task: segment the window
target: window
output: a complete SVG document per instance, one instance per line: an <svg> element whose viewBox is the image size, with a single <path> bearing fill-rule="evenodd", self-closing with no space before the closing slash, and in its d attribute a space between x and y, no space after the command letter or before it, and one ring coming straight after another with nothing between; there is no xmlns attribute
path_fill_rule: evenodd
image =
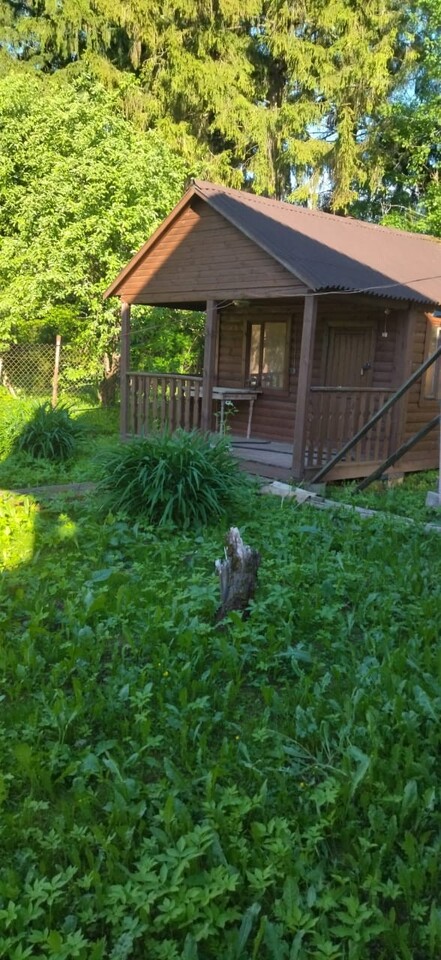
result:
<svg viewBox="0 0 441 960"><path fill-rule="evenodd" d="M432 364L426 372L424 382L424 397L427 399L441 399L441 359ZM428 328L426 342L425 358L428 359L441 345L441 315L435 314L433 320L428 320Z"/></svg>
<svg viewBox="0 0 441 960"><path fill-rule="evenodd" d="M287 377L288 371L287 366L288 351L287 347L288 325L287 321L269 321L258 323L252 323L250 328L248 380L250 385L270 390L287 390Z"/></svg>

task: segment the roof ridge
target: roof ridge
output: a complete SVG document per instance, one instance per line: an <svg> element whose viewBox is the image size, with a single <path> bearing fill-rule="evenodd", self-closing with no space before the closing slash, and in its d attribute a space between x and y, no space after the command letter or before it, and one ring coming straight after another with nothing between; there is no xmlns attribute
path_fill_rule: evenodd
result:
<svg viewBox="0 0 441 960"><path fill-rule="evenodd" d="M350 216L341 216L323 211L304 207L300 205L255 194L245 190L240 190L211 182L194 179L193 183L198 188L207 187L217 189L226 194L232 194L239 197L245 195L248 202L263 203L267 206L276 207L282 206L291 211L303 214L309 217L338 219L340 223L348 224L367 229L371 229L397 235L403 238L417 238L431 242L441 243L441 238L423 233L413 232L396 227L392 227L363 220Z"/></svg>

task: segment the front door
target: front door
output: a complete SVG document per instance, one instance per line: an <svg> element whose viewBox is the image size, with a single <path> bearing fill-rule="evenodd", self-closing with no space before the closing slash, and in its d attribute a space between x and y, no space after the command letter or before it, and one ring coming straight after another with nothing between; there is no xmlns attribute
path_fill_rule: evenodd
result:
<svg viewBox="0 0 441 960"><path fill-rule="evenodd" d="M330 325L324 351L324 385L338 387L370 387L372 382L375 342L375 328L374 324L364 325Z"/></svg>

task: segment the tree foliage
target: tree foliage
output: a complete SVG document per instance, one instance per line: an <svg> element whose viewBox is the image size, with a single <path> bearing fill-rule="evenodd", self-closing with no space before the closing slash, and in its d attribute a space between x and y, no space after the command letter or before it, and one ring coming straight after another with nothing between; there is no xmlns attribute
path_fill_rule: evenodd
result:
<svg viewBox="0 0 441 960"><path fill-rule="evenodd" d="M360 200L354 208L355 212L407 229L441 236L441 187L439 176L441 153L441 0L425 0L409 11L409 25L414 44L415 54L411 62L406 84L397 92L390 103L386 102L376 119L373 135L366 147L366 163L377 171L377 179L368 190L361 190Z"/></svg>
<svg viewBox="0 0 441 960"><path fill-rule="evenodd" d="M50 70L67 64L71 70L92 69L118 85L124 76L123 95L127 109L148 129L155 125L192 163L197 162L207 176L238 186L247 181L257 191L281 197L315 200L320 179L329 187L333 209L345 208L354 197L357 183L372 184L372 175L365 146L370 134L370 121L405 74L410 44L404 42L409 5L398 0L240 0L140 0L122 3L111 0L68 0L56 5L50 0L23 3L8 3L4 26L11 48L21 60ZM126 84L129 73L134 82Z"/></svg>
<svg viewBox="0 0 441 960"><path fill-rule="evenodd" d="M116 329L112 305L102 306L102 290L179 198L187 176L196 175L262 193L394 223L412 229L441 234L440 159L441 0L240 0L35 0L0 0L0 109L4 118L0 136L0 320L2 336L51 336L55 331L107 343ZM153 366L191 369L197 353L201 318L172 321L164 311L156 328L158 335L148 354Z"/></svg>
<svg viewBox="0 0 441 960"><path fill-rule="evenodd" d="M55 330L75 336L108 338L115 325L114 304L103 307L102 294L108 283L169 211L182 192L186 167L154 131L142 135L120 112L117 98L96 82L83 77L67 79L59 74L49 77L13 72L0 79L0 110L4 119L0 133L0 318L3 339L26 330L26 336L50 334Z"/></svg>

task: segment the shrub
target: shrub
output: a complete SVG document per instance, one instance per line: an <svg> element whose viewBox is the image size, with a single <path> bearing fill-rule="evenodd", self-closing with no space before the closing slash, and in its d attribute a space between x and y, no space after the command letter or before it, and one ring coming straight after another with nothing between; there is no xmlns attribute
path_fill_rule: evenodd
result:
<svg viewBox="0 0 441 960"><path fill-rule="evenodd" d="M173 436L166 434L154 435L143 440L132 441L107 458L105 476L99 485L107 507L129 515L142 515L158 526L173 525L184 529L221 518L229 508L238 504L250 487L249 478L240 473L238 465L230 453L228 442L225 438L210 439L196 432L177 431Z"/></svg>
<svg viewBox="0 0 441 960"><path fill-rule="evenodd" d="M53 407L47 402L36 407L31 418L23 427L13 444L13 451L27 453L36 459L59 460L65 461L71 458L75 452L78 438L81 431L80 425L74 420L66 407L61 406Z"/></svg>

